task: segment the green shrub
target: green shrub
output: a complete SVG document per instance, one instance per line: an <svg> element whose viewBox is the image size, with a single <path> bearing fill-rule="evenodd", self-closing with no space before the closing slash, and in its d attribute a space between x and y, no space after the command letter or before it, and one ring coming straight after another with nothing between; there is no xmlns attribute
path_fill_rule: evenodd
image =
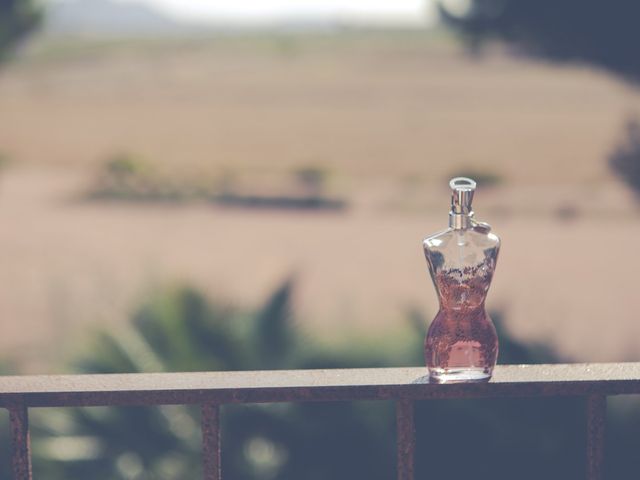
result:
<svg viewBox="0 0 640 480"><path fill-rule="evenodd" d="M626 139L609 155L609 163L613 171L617 175L631 188L638 199L640 199L640 122L636 119L632 119L627 123L626 130Z"/></svg>
<svg viewBox="0 0 640 480"><path fill-rule="evenodd" d="M6 154L6 153L0 152L0 171L5 169L11 162L10 156Z"/></svg>
<svg viewBox="0 0 640 480"><path fill-rule="evenodd" d="M320 195L324 189L329 175L327 170L321 167L313 166L307 166L296 169L294 173L298 182L312 195Z"/></svg>
<svg viewBox="0 0 640 480"><path fill-rule="evenodd" d="M261 309L250 311L214 305L191 288L177 288L158 295L134 315L132 329L117 335L102 332L96 334L87 354L74 363L74 370L84 373L94 373L305 368L335 365L336 359L328 357L295 329L291 307L292 282L288 281L278 288ZM230 406L224 408L223 459L226 478L243 479L279 478L285 479L332 478L337 480L351 478L359 471L371 479L388 479L393 470L393 455L387 455L388 433L392 427L393 415L388 404L364 405L327 403L314 405ZM70 410L63 423L49 412L39 419L40 446L74 439L82 439L97 447L88 458L73 458L64 462L64 455L55 457L56 448L39 448L37 470L47 478L140 479L163 478L170 458L172 478L198 478L200 466L199 411L193 408L178 406L154 408L82 409ZM368 462L372 452L379 452L380 461ZM371 362L361 361L375 366L375 355L371 354ZM327 449L320 454L317 447L320 443ZM62 430L55 425L65 424Z"/></svg>
<svg viewBox="0 0 640 480"><path fill-rule="evenodd" d="M39 2L31 0L2 0L0 3L0 62L6 59L8 54L15 45L34 29L40 22L42 14L42 8Z"/></svg>
<svg viewBox="0 0 640 480"><path fill-rule="evenodd" d="M287 280L258 310L246 310L211 301L192 288L173 288L158 294L135 313L131 328L117 335L104 332L95 334L87 352L73 365L76 372L91 373L369 367L422 365L422 341L426 328L424 316L414 310L408 317L416 332L399 351L389 337L374 342L366 338L355 340L354 348L323 347L298 330L291 302L293 283ZM582 400L573 398L426 401L416 403L417 449L416 478L450 478L535 479L546 478L571 479L584 477L584 410ZM237 480L389 479L395 476L395 411L391 402L331 402L263 405L231 405L222 407L223 467L225 477ZM199 410L191 407L175 406L155 408L92 408L49 411L34 418L34 445L36 478L58 479L89 478L93 480L144 479L189 479L201 476ZM530 363L559 361L548 348L526 346L505 333L501 314L492 313L500 335L500 363ZM614 438L632 439L631 429L640 422L637 409L627 414L626 422L617 422L609 447L616 450L616 463L610 471L629 472L635 461L633 441L623 444Z"/></svg>

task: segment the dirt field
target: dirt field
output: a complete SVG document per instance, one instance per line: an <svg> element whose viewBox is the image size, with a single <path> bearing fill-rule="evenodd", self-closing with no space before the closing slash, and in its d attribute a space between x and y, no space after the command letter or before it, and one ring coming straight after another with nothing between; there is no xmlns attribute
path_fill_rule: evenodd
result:
<svg viewBox="0 0 640 480"><path fill-rule="evenodd" d="M204 41L177 43L63 45L38 42L0 75L0 150L12 161L0 182L0 314L3 319L0 351L19 355L31 370L48 370L45 361L76 341L89 325L121 325L130 309L155 286L177 281L192 282L229 301L258 303L284 277L294 273L299 280L298 309L306 327L326 336L363 330L374 333L404 329L404 311L413 304L430 316L435 313L435 298L420 249L420 238L447 225L447 198L443 184L448 175L466 167L501 177L501 186L478 192L477 211L503 238L503 249L489 303L505 310L509 328L522 338L543 340L578 360L639 360L640 352L637 283L640 259L633 250L640 234L640 218L629 193L611 178L605 159L618 140L626 117L640 110L640 94L606 75L577 67L559 67L523 61L494 52L481 61L470 60L448 41L410 36L364 36ZM118 151L138 153L161 171L214 180L224 173L268 182L304 165L322 167L331 172L329 190L348 199L351 207L344 213L303 213L223 209L202 205L160 206L79 202L103 160Z"/></svg>

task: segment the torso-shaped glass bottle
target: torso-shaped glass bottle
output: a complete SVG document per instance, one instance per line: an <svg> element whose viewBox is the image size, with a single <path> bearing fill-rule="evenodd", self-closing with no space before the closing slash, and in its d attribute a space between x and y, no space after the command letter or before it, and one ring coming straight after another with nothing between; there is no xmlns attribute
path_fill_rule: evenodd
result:
<svg viewBox="0 0 640 480"><path fill-rule="evenodd" d="M490 378L497 359L498 349L498 340L494 325L485 310L485 301L495 268L501 242L488 224L475 221L471 205L476 184L473 180L462 177L451 179L452 202L448 229L424 239L423 245L430 272L439 297L440 309L429 328L425 342L425 357L431 380L438 383L453 382L486 381Z"/></svg>

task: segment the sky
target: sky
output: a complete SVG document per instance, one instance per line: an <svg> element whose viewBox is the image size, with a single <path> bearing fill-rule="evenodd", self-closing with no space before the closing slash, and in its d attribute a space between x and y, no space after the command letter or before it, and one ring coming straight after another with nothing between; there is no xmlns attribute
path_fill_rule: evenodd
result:
<svg viewBox="0 0 640 480"><path fill-rule="evenodd" d="M173 16L185 19L206 20L227 19L251 23L262 23L294 18L342 20L346 22L381 23L430 24L433 16L430 0L118 0L122 1L147 3Z"/></svg>

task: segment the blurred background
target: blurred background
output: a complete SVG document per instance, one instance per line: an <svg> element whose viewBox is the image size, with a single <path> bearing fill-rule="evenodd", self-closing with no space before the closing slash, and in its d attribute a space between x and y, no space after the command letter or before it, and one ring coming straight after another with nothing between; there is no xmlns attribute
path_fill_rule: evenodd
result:
<svg viewBox="0 0 640 480"><path fill-rule="evenodd" d="M640 63L637 56L639 6L630 0L598 1L434 0L359 1L217 0L9 0L0 4L0 347L0 363L6 373L99 372L422 365L421 342L438 305L421 249L421 238L448 226L448 178L462 174L477 179L476 216L491 223L504 243L488 302L501 331L501 363L552 361L637 361L640 357L637 239L640 235ZM390 405L229 408L226 468L234 479L392 478L393 465L393 413ZM135 409L50 412L34 420L36 465L47 478L197 478L197 412L177 407L145 413ZM454 433L420 441L450 468L459 449L485 444L476 462L457 466L461 475L495 453L508 454L501 467L485 467L494 478L513 478L513 468L530 463L524 478L579 478L581 406L571 399L528 403L526 419L518 402L426 404L418 420ZM640 423L636 401L614 401L612 427L619 442L608 457L611 478L627 478L636 461L622 447ZM136 440L130 429L134 422L156 433ZM424 458L417 470L441 468Z"/></svg>

